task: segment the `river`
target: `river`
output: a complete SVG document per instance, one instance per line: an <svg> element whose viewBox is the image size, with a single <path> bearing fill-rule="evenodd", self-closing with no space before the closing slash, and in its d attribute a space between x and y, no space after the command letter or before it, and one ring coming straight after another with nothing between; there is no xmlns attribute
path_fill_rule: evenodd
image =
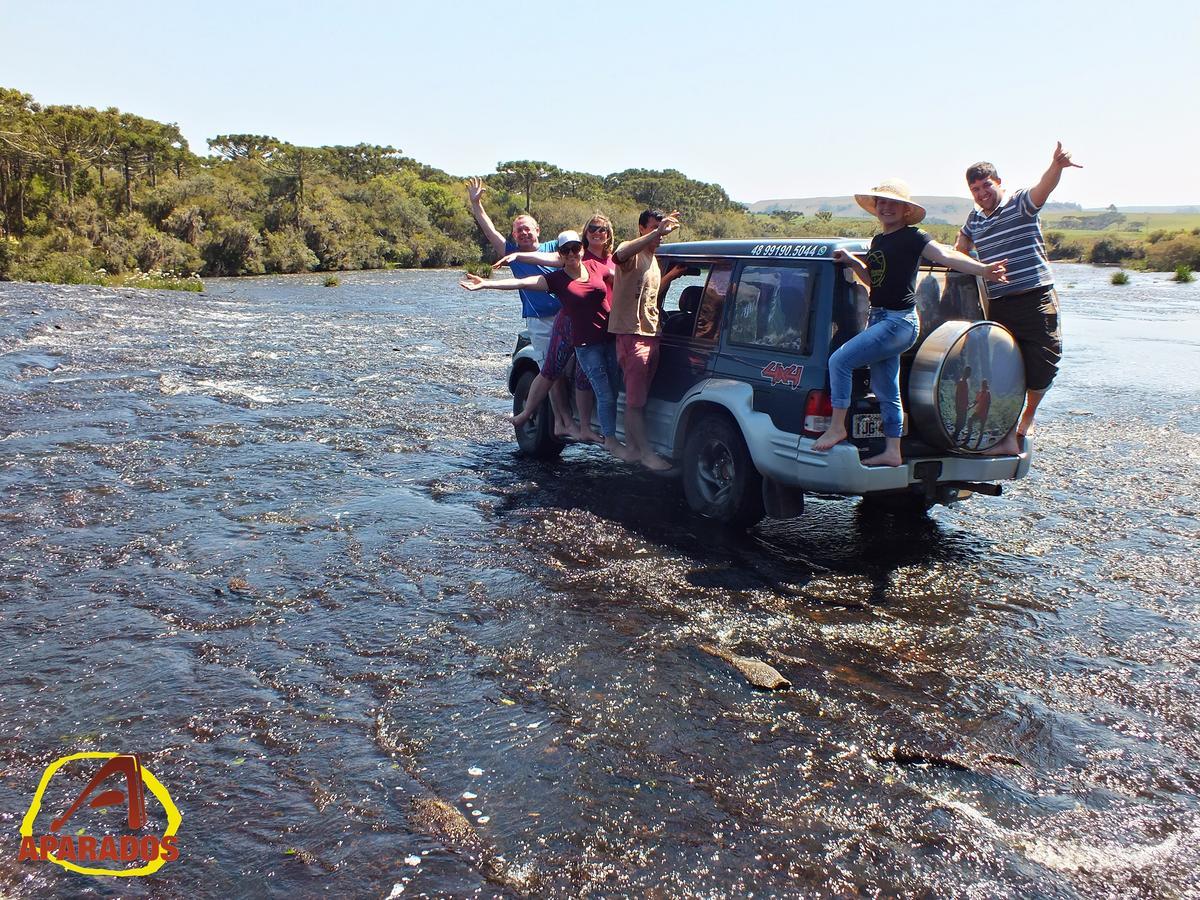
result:
<svg viewBox="0 0 1200 900"><path fill-rule="evenodd" d="M811 501L802 518L728 533L690 515L678 486L580 447L545 465L515 455L505 378L518 306L509 294L462 294L451 271L350 273L329 289L315 276L209 281L203 294L0 283L0 812L8 848L0 857L0 894L16 896L759 896L883 895L989 897L1194 896L1200 867L1200 555L1194 504L1200 492L1200 288L1141 273L1114 287L1103 269L1058 265L1067 347L1062 375L1044 404L1030 478L916 521L862 513L856 501ZM147 878L92 877L17 858L19 828L44 768L59 757L87 751L136 752L180 808L179 858ZM768 661L793 683L788 691L758 692L702 643ZM85 827L124 814L84 809ZM162 808L149 801L151 824L162 829Z"/></svg>

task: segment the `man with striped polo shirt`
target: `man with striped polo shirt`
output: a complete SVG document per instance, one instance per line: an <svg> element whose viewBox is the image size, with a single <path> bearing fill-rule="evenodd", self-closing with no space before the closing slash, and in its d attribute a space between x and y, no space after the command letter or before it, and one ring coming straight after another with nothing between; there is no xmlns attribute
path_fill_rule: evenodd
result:
<svg viewBox="0 0 1200 900"><path fill-rule="evenodd" d="M1011 196L1006 196L995 166L983 161L968 168L965 178L978 209L971 212L955 243L955 249L967 254L974 246L982 263L1007 259L1007 283L986 283L990 319L1006 327L1013 335L1024 361L1027 392L1024 410L1014 430L988 452L992 455L1019 454L1025 436L1033 431L1036 410L1057 372L1062 350L1058 302L1046 254L1039 213L1060 180L1064 168L1079 167L1058 142L1049 166L1035 187L1015 191Z"/></svg>

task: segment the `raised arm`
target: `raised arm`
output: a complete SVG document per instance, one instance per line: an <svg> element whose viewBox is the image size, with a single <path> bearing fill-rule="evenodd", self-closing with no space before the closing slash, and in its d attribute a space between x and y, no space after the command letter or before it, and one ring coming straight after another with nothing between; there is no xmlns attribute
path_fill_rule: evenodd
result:
<svg viewBox="0 0 1200 900"><path fill-rule="evenodd" d="M1061 142L1057 142L1051 163L1037 184L1029 192L1030 199L1039 210L1045 204L1051 193L1058 185L1063 171L1069 167L1077 167L1082 168L1082 166L1071 161L1071 154L1063 150Z"/></svg>
<svg viewBox="0 0 1200 900"><path fill-rule="evenodd" d="M565 264L562 256L556 252L516 252L505 255L491 265L494 270L509 265L514 262L542 266L550 268L561 268Z"/></svg>
<svg viewBox="0 0 1200 900"><path fill-rule="evenodd" d="M923 258L966 274L982 277L990 282L1007 283L1006 268L1007 259L991 263L982 263L956 250L931 240L922 251Z"/></svg>
<svg viewBox="0 0 1200 900"><path fill-rule="evenodd" d="M497 253L501 255L505 253L506 243L505 239L496 228L482 204L482 196L487 187L479 177L471 177L468 182L468 196L472 214L479 228Z"/></svg>
<svg viewBox="0 0 1200 900"><path fill-rule="evenodd" d="M620 264L626 263L638 253L652 244L655 239L660 239L679 227L679 215L677 211L669 214L662 219L655 230L632 240L623 243L614 254L615 261Z"/></svg>
<svg viewBox="0 0 1200 900"><path fill-rule="evenodd" d="M870 285L871 281L869 271L863 262L858 257L841 249L837 249L833 255L833 259L836 263L840 263L848 266L865 285Z"/></svg>
<svg viewBox="0 0 1200 900"><path fill-rule="evenodd" d="M469 273L459 282L459 286L468 291L489 290L517 290L525 288L545 292L548 288L547 282L543 276L531 276L520 278L496 279L486 280Z"/></svg>
<svg viewBox="0 0 1200 900"><path fill-rule="evenodd" d="M672 266L669 270L661 274L659 291L658 296L658 305L661 310L671 283L679 277L685 275L688 270L687 265L677 264Z"/></svg>

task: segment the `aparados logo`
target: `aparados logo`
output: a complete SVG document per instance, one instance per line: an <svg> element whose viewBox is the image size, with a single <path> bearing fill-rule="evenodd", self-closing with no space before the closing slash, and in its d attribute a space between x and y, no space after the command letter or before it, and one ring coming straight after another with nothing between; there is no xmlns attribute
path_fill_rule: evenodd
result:
<svg viewBox="0 0 1200 900"><path fill-rule="evenodd" d="M88 875L133 876L149 875L180 856L177 835L182 817L165 786L148 770L143 767L137 755L102 752L82 752L55 760L45 770L20 828L21 840L18 861L50 861L72 871ZM83 789L58 817L50 820L48 830L36 836L34 830L47 790L56 774L68 764L90 760L103 761ZM126 808L125 830L107 827L99 834L87 833L87 824L96 824L90 819L73 833L63 833L73 818L78 825L85 817L84 803L90 808L102 809L123 804ZM166 814L166 827L162 834L145 832L149 823L146 806L147 788ZM120 868L114 864L140 862L141 866Z"/></svg>

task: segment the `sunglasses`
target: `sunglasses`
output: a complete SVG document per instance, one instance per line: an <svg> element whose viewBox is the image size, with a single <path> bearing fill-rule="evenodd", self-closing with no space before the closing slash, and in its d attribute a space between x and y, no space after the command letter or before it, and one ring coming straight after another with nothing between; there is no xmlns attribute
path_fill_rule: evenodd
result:
<svg viewBox="0 0 1200 900"><path fill-rule="evenodd" d="M589 232L602 232L609 233L610 230L608 226L600 224L589 224L586 229Z"/></svg>
<svg viewBox="0 0 1200 900"><path fill-rule="evenodd" d="M578 243L568 243L560 247L559 251L564 254L573 254L582 251L582 244Z"/></svg>

